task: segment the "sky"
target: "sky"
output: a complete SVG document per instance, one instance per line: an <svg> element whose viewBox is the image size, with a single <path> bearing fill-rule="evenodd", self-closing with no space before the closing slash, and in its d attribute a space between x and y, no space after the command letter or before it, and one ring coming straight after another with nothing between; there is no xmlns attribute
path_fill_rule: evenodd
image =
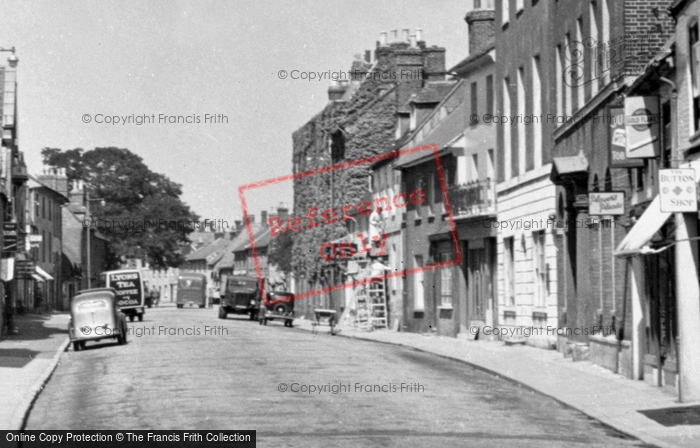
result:
<svg viewBox="0 0 700 448"><path fill-rule="evenodd" d="M17 56L19 149L24 152L30 174L42 173L40 150L45 147L67 149L115 146L128 149L142 157L151 170L163 174L183 186L183 200L203 219L231 221L242 217L238 186L292 173L292 134L326 105L329 81L280 80L279 71L348 71L355 55L374 49L382 31L420 28L428 46L437 45L447 48L447 69L468 55L468 30L464 18L472 0L330 0L270 1L253 0L209 1L27 1L1 0L0 47L15 47ZM292 207L292 182L286 182L247 193L248 212L256 214L284 202ZM128 122L114 124L113 116ZM3 64L10 53L0 53ZM179 123L170 123L173 116L181 118ZM215 117L205 124L206 114Z"/></svg>

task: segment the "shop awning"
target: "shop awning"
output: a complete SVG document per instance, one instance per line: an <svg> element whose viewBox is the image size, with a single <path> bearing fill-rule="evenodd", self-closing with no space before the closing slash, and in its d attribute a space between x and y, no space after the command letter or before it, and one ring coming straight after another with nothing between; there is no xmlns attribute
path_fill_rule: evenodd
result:
<svg viewBox="0 0 700 448"><path fill-rule="evenodd" d="M40 276L43 280L47 281L54 280L54 278L49 274L38 266L35 266L35 270L36 274Z"/></svg>
<svg viewBox="0 0 700 448"><path fill-rule="evenodd" d="M616 249L615 256L629 256L643 253L641 249L649 242L657 231L658 232L672 214L661 211L660 202L660 197L657 195L628 233Z"/></svg>
<svg viewBox="0 0 700 448"><path fill-rule="evenodd" d="M46 280L40 276L34 273L30 275L37 281L39 282L43 282Z"/></svg>

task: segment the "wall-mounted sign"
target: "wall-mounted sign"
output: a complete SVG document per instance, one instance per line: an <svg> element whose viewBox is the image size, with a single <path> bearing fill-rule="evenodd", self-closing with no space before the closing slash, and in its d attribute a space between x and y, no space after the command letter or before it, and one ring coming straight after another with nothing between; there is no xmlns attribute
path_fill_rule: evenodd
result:
<svg viewBox="0 0 700 448"><path fill-rule="evenodd" d="M624 115L624 107L612 107L608 109L608 114L610 118L609 134L608 139L609 144L610 164L610 168L627 168L644 167L644 162L640 159L628 159L626 155L627 142L626 135Z"/></svg>
<svg viewBox="0 0 700 448"><path fill-rule="evenodd" d="M8 252L17 252L17 241L18 227L17 223L7 222L2 223L3 239L3 251Z"/></svg>
<svg viewBox="0 0 700 448"><path fill-rule="evenodd" d="M593 216L616 215L624 215L625 211L625 193L621 191L617 191L615 192L589 192L588 196L589 202L589 215Z"/></svg>
<svg viewBox="0 0 700 448"><path fill-rule="evenodd" d="M18 260L16 263L16 272L18 276L29 276L35 272L36 266L34 261L28 260Z"/></svg>
<svg viewBox="0 0 700 448"><path fill-rule="evenodd" d="M662 212L670 213L681 212L698 212L698 206L696 180L696 174L694 169L666 169L664 170L659 170L659 192Z"/></svg>
<svg viewBox="0 0 700 448"><path fill-rule="evenodd" d="M645 97L626 97L624 109L625 113L625 126L627 146L626 147L626 157L631 159L638 158L653 158L657 156L659 152L660 136L660 125L659 102L657 96L647 96Z"/></svg>
<svg viewBox="0 0 700 448"><path fill-rule="evenodd" d="M14 272L15 258L2 258L0 261L0 280L6 282L10 281L14 279Z"/></svg>

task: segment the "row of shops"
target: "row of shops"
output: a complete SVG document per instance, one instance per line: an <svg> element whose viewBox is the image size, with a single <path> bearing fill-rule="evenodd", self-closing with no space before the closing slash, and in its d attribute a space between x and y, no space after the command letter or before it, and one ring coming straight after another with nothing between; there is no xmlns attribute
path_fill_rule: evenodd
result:
<svg viewBox="0 0 700 448"><path fill-rule="evenodd" d="M526 3L519 12L506 6L495 10L490 2L476 2L465 18L470 28L470 55L439 77L426 76L419 85L379 86L357 81L329 88L329 105L295 134L295 173L314 173L319 166L335 164L335 182L326 170L320 176L302 175L295 180L295 217L316 206L321 210L342 204L377 203L405 192L422 191L422 200L363 213L350 211L348 219L319 230L320 239L310 238L316 228L297 240L294 291L308 295L308 304L297 309L335 308L357 324L359 287L380 277L385 283L387 328L471 339L500 338L561 351L563 356L591 361L627 377L670 389L684 401L700 400L700 337L700 293L698 277L697 166L700 161L700 109L698 21L700 6L696 1L657 2L661 13L650 12L648 2L563 1ZM369 71L429 60L420 40L387 42L382 34L375 54L353 65ZM386 246L314 266L308 255L323 241L342 242L362 238L361 245L373 245L373 236L384 236ZM393 135L373 141L374 154L358 151L368 147L361 121L366 111L391 115ZM484 116L576 116L570 120L514 121L508 126ZM347 160L367 167L355 177L339 171ZM349 191L368 172L371 186L362 192ZM597 43L592 51L575 47L586 38ZM371 108L387 97L393 106L380 111ZM362 101L367 92L376 91L373 104ZM602 51L621 44L618 53Z"/></svg>

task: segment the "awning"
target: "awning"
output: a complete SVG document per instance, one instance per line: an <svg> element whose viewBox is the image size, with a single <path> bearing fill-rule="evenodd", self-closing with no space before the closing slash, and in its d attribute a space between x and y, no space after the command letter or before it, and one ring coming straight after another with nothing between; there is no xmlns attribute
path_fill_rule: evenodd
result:
<svg viewBox="0 0 700 448"><path fill-rule="evenodd" d="M37 274L45 280L47 281L54 280L54 278L53 277L38 266L35 266L35 270L36 274Z"/></svg>
<svg viewBox="0 0 700 448"><path fill-rule="evenodd" d="M32 273L31 275L33 279L39 282L43 282L46 280L40 276L36 274Z"/></svg>
<svg viewBox="0 0 700 448"><path fill-rule="evenodd" d="M640 249L649 242L657 231L662 227L671 215L672 213L662 212L660 206L660 197L657 195L615 250L615 256L628 256L643 253Z"/></svg>

